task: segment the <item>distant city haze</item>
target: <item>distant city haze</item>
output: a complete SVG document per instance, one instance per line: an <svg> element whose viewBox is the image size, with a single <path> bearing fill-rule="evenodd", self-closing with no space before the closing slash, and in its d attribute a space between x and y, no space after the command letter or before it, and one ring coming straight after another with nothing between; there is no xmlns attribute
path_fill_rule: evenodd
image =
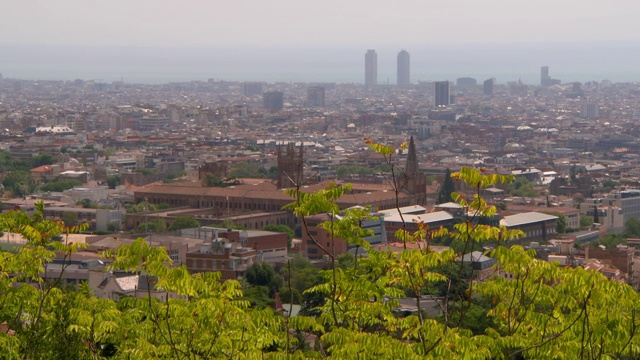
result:
<svg viewBox="0 0 640 360"><path fill-rule="evenodd" d="M539 83L540 66L549 65L551 77L567 82L609 79L613 81L639 81L640 77L637 65L640 61L640 35L632 29L640 14L640 2L628 0L583 0L579 1L533 0L460 0L446 1L420 0L326 0L322 1L274 0L201 1L197 0L119 0L99 1L73 0L2 0L0 4L0 72L7 78L42 79L93 79L108 82L122 79L126 82L151 83L214 79L234 80L364 83L364 54L369 48L377 52L377 84L396 84L396 54L405 48L411 55L411 83L421 80L451 80L468 75L481 81L494 76L499 83L519 80L531 84Z"/></svg>
<svg viewBox="0 0 640 360"><path fill-rule="evenodd" d="M541 65L549 65L551 77L561 79L563 83L575 81L600 81L606 79L616 82L640 81L640 44L636 42L599 42L577 43L564 43L423 45L397 47L364 45L360 48L341 46L224 46L212 47L108 46L33 45L0 44L0 72L4 77L37 80L68 80L79 79L109 82L122 80L134 83L157 83L215 79L232 81L307 82L364 83L364 55L368 48L377 51L378 73L378 84L396 84L396 61L398 52L404 48L411 54L411 82L443 80L454 81L457 77L470 76L482 81L495 76L497 83L520 80L529 84L539 84Z"/></svg>

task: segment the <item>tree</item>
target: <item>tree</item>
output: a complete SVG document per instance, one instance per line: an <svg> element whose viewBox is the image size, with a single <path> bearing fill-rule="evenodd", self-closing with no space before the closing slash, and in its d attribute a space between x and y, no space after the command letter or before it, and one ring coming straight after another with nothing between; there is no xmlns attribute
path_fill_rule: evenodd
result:
<svg viewBox="0 0 640 360"><path fill-rule="evenodd" d="M636 218L629 218L624 225L624 234L626 237L633 238L639 238L640 236L640 219Z"/></svg>
<svg viewBox="0 0 640 360"><path fill-rule="evenodd" d="M92 204L91 200L86 198L81 200L80 200L76 202L76 205L79 205L83 207L84 208L91 208Z"/></svg>
<svg viewBox="0 0 640 360"><path fill-rule="evenodd" d="M510 192L512 196L525 197L534 197L537 195L534 189L532 184L524 177L519 177L513 182L508 187Z"/></svg>
<svg viewBox="0 0 640 360"><path fill-rule="evenodd" d="M582 228L591 226L593 223L593 219L587 216L581 216L580 219L580 227Z"/></svg>
<svg viewBox="0 0 640 360"><path fill-rule="evenodd" d="M201 223L197 220L191 216L182 216L177 218L172 222L170 228L169 226L169 230L173 231L176 230L193 228L197 228L201 226Z"/></svg>
<svg viewBox="0 0 640 360"><path fill-rule="evenodd" d="M567 221L565 215L561 214L557 214L558 217L556 229L558 233L563 234L567 232Z"/></svg>
<svg viewBox="0 0 640 360"><path fill-rule="evenodd" d="M449 168L447 168L445 173L443 185L438 195L438 203L440 204L452 201L452 195L455 191L455 185L450 172Z"/></svg>
<svg viewBox="0 0 640 360"><path fill-rule="evenodd" d="M15 196L25 196L33 192L35 188L35 183L31 175L28 171L17 170L9 172L2 180L2 185L7 189L11 191Z"/></svg>
<svg viewBox="0 0 640 360"><path fill-rule="evenodd" d="M109 188L110 189L115 189L119 184L120 186L120 179L119 177L114 175L110 175L109 177L108 175L106 181Z"/></svg>
<svg viewBox="0 0 640 360"><path fill-rule="evenodd" d="M248 268L245 274L245 279L249 284L257 286L263 286L267 287L269 296L274 296L275 292L279 291L283 284L283 280L281 276L275 272L273 268L270 264L264 262L261 264L254 264Z"/></svg>
<svg viewBox="0 0 640 360"><path fill-rule="evenodd" d="M594 211L593 219L593 223L600 223L598 210L597 206L594 205L593 211Z"/></svg>
<svg viewBox="0 0 640 360"><path fill-rule="evenodd" d="M368 217L367 211L348 211L319 225L331 236L343 238L347 243L367 248L368 257L345 259L325 248L331 267L318 271L306 260L295 256L282 267L291 297L300 284L304 315L291 318L283 317L268 308L270 289L281 288L271 267L265 263L250 267L245 283L234 280L221 281L220 272L189 273L184 265L175 266L163 247L150 246L141 238L100 254L109 264L105 271L137 273L143 285L137 296L117 300L95 298L85 284L73 292L63 287L63 277L47 278L47 270L57 250L67 259L85 245L53 241L54 237L83 230L42 217L44 205L40 202L33 216L15 210L0 215L0 231L19 232L28 242L16 254L0 252L0 317L10 331L0 333L0 346L3 358L18 359L96 358L169 359L259 358L412 359L635 359L640 348L640 295L627 284L609 280L598 272L566 267L536 258L535 251L508 243L523 233L474 221L457 223L452 229L430 229L422 225L413 233L401 228L396 235L404 244L400 252L375 251L362 239L366 233L359 225ZM453 201L484 218L497 211L479 196L483 188L510 181L512 177L486 173L476 169L463 168L451 176L474 190L475 196L463 197L453 192ZM350 187L334 185L308 194L297 187L286 191L294 198L288 207L298 215L336 211L336 202ZM499 246L483 253L497 262L496 274L485 281L474 280L477 270L460 261L460 255L477 245L497 242ZM446 235L463 246L460 250L434 251L424 243ZM386 156L393 174L395 148L369 141L370 148ZM408 293L417 311L401 317L395 310ZM442 294L436 306L441 316L427 317L425 301ZM316 349L303 346L306 336L316 335Z"/></svg>
<svg viewBox="0 0 640 360"><path fill-rule="evenodd" d="M46 192L61 192L65 190L71 189L77 186L81 186L83 183L82 181L73 179L67 180L58 180L45 184L40 187L40 190Z"/></svg>

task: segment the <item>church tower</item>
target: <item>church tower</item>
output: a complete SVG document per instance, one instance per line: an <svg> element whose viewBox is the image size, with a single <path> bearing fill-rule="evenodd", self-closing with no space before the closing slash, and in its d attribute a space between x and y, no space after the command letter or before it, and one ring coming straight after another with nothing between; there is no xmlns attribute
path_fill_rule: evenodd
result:
<svg viewBox="0 0 640 360"><path fill-rule="evenodd" d="M286 147L283 151L283 145L277 145L277 166L278 170L277 187L279 189L294 187L298 184L302 185L304 178L304 158L303 145L301 141L299 151L296 152L295 143L291 142L286 145Z"/></svg>
<svg viewBox="0 0 640 360"><path fill-rule="evenodd" d="M426 175L420 171L413 137L411 136L408 148L408 153L407 160L404 172L404 180L405 190L410 194L415 196L416 203L423 206L427 204L427 194L426 190L427 182Z"/></svg>

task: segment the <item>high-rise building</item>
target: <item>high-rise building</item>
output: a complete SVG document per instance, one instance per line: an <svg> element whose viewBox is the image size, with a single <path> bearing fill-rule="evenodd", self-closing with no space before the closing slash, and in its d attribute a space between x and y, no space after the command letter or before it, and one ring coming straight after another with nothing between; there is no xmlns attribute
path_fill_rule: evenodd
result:
<svg viewBox="0 0 640 360"><path fill-rule="evenodd" d="M547 83L550 78L549 73L549 67L547 66L542 66L541 69L541 84L543 87Z"/></svg>
<svg viewBox="0 0 640 360"><path fill-rule="evenodd" d="M256 82L246 82L244 83L243 84L243 91L245 96L249 96L262 94L263 92L262 83Z"/></svg>
<svg viewBox="0 0 640 360"><path fill-rule="evenodd" d="M600 115L599 114L599 107L597 103L589 101L582 103L582 107L581 114L582 117L588 119L598 119Z"/></svg>
<svg viewBox="0 0 640 360"><path fill-rule="evenodd" d="M325 88L321 86L314 86L307 89L307 106L314 107L325 107Z"/></svg>
<svg viewBox="0 0 640 360"><path fill-rule="evenodd" d="M456 84L458 87L471 88L475 88L477 85L477 81L475 78L469 77L461 77L456 80Z"/></svg>
<svg viewBox="0 0 640 360"><path fill-rule="evenodd" d="M410 85L410 54L405 50L401 50L397 56L397 86L406 86Z"/></svg>
<svg viewBox="0 0 640 360"><path fill-rule="evenodd" d="M484 81L483 86L483 91L484 95L489 95L489 96L493 95L494 87L494 79L492 78Z"/></svg>
<svg viewBox="0 0 640 360"><path fill-rule="evenodd" d="M449 81L439 81L435 83L435 107L445 107L450 105L450 85Z"/></svg>
<svg viewBox="0 0 640 360"><path fill-rule="evenodd" d="M268 110L276 111L283 110L283 92L279 91L270 91L263 93L263 107Z"/></svg>
<svg viewBox="0 0 640 360"><path fill-rule="evenodd" d="M552 79L549 74L549 67L547 66L542 66L541 69L541 86L545 86L545 87L554 85L558 85L562 82L558 79Z"/></svg>
<svg viewBox="0 0 640 360"><path fill-rule="evenodd" d="M377 85L377 53L372 49L366 51L365 58L365 86L372 86Z"/></svg>

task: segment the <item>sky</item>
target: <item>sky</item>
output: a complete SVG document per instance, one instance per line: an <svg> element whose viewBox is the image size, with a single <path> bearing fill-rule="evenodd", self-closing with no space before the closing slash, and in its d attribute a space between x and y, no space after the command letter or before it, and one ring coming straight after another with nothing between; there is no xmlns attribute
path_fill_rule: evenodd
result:
<svg viewBox="0 0 640 360"><path fill-rule="evenodd" d="M175 77L237 77L249 70L253 76L269 73L279 80L296 77L310 69L317 69L317 74L307 74L306 80L326 77L330 73L353 73L356 67L360 70L366 49L377 49L379 56L380 82L392 76L396 53L405 47L412 55L412 80L453 75L470 76L482 66L487 70L478 76L490 75L504 65L539 72L539 65L550 65L553 74L593 72L596 67L635 75L635 65L640 59L640 34L634 28L640 13L640 1L626 0L484 0L315 0L109 0L99 1L77 0L0 0L0 71L7 75L44 77L67 66L62 76L117 78L117 74L163 73L180 68ZM350 79L361 81L359 72ZM333 69L323 71L319 66ZM264 66L262 73L256 66Z"/></svg>

